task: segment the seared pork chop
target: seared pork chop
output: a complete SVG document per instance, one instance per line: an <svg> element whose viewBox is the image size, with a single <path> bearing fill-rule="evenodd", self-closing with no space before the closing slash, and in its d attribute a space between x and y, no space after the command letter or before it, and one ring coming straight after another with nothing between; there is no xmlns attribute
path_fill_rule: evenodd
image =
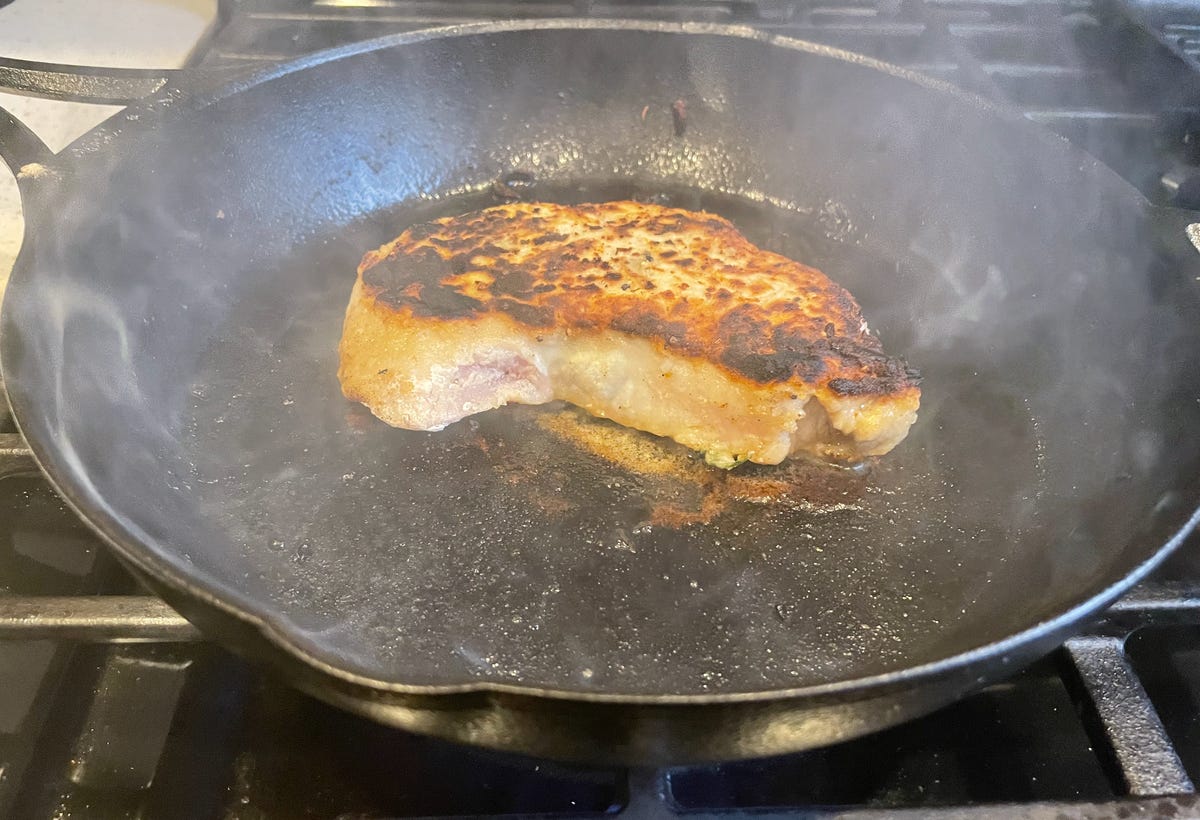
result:
<svg viewBox="0 0 1200 820"><path fill-rule="evenodd" d="M900 360L886 356L850 294L817 270L752 245L724 218L709 214L628 201L570 206L541 203L514 203L416 225L362 259L347 311L341 343L339 376L344 394L394 427L436 431L467 416L512 402L534 404L560 399L627 426L666 437L705 454L711 464L728 467L745 460L773 465L800 451L843 460L886 453L905 437L916 416L920 394L915 375Z"/></svg>

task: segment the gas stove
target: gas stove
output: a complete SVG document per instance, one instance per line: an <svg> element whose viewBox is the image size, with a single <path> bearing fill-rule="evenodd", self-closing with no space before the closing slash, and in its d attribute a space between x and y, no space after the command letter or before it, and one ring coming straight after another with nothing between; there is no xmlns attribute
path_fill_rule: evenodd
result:
<svg viewBox="0 0 1200 820"><path fill-rule="evenodd" d="M1193 779L1200 775L1200 550L1196 539L1089 630L1028 670L931 716L839 746L779 758L662 770L584 768L451 745L382 727L310 699L209 643L164 604L143 592L43 482L9 417L0 417L0 817L108 817L283 818L304 817L535 816L725 817L747 812L766 817L1001 817L1200 816ZM162 25L142 30L159 48L142 63L226 66L282 60L367 37L473 20L584 15L739 23L857 51L930 74L1010 105L1100 157L1154 201L1200 208L1200 76L1193 64L1200 11L1144 0L710 0L645 4L593 0L455 3L389 0L242 0L219 3L210 23L202 3L179 3L193 13L174 22L178 42L164 51ZM65 141L108 113L89 109L42 125ZM5 29L0 26L0 55L72 61L106 60L103 47L78 56L8 52ZM122 65L140 64L127 50L119 52ZM38 123L35 102L20 110Z"/></svg>

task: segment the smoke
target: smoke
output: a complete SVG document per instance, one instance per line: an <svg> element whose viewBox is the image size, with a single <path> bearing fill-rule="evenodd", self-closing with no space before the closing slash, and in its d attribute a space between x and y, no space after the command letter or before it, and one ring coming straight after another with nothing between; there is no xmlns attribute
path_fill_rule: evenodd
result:
<svg viewBox="0 0 1200 820"><path fill-rule="evenodd" d="M216 0L193 0L165 3L148 0L118 0L100 7L85 0L55 0L49 3L13 3L0 9L0 51L7 58L91 66L158 68L180 66L215 18ZM121 109L117 106L37 99L0 92L0 105L34 130L53 151L59 151ZM18 252L23 231L20 199L15 182L6 169L0 169L0 297Z"/></svg>

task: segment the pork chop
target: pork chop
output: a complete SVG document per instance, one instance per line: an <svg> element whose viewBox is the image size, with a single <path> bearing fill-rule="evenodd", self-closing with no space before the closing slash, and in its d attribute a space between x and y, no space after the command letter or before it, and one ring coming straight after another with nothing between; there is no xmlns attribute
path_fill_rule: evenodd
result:
<svg viewBox="0 0 1200 820"><path fill-rule="evenodd" d="M365 404L382 421L411 430L438 430L465 417L511 403L538 404L560 399L627 426L669 438L705 454L709 463L726 468L746 460L773 465L800 451L839 460L885 454L904 438L915 419L920 397L916 374L899 359L886 356L850 294L819 271L755 246L721 216L628 201L568 206L544 203L514 203L416 225L362 259L345 317L338 374L345 397Z"/></svg>

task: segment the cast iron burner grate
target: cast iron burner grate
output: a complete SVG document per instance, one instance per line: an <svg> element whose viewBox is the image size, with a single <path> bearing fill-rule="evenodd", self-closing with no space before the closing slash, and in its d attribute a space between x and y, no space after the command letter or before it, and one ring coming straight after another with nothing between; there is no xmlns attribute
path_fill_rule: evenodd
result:
<svg viewBox="0 0 1200 820"><path fill-rule="evenodd" d="M456 746L384 728L311 700L208 643L162 602L143 593L40 478L10 418L0 412L0 742L0 816L30 818L231 818L485 816L725 817L750 810L758 817L847 817L1027 818L1200 815L1193 780L1200 775L1200 554L1195 539L1150 581L1118 604L1102 622L1029 670L926 718L840 746L774 759L668 770L585 769ZM205 65L277 60L368 37L478 19L585 15L741 23L858 51L935 75L1008 103L1098 155L1155 200L1200 206L1200 86L1185 64L1112 6L1091 0L792 0L660 2L409 2L378 0L240 0L221 4L220 25L196 59Z"/></svg>

